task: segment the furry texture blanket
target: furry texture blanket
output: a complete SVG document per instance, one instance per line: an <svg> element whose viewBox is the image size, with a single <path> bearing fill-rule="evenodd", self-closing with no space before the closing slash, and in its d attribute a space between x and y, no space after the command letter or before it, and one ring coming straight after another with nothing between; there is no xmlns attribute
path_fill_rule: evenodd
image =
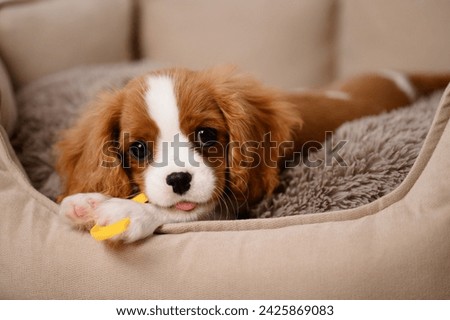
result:
<svg viewBox="0 0 450 320"><path fill-rule="evenodd" d="M333 136L332 146L337 145L339 141L346 141L338 153L343 161L330 161L330 148L325 148L309 155L309 161L323 164L315 167L306 166L304 162L292 168L284 170L281 176L281 184L276 193L251 208L250 216L254 218L262 218L311 213L353 208L370 202L390 192L402 182L415 161L430 126L442 92L437 92L429 97L424 98L412 105L392 112L360 119L342 125ZM160 66L148 63L137 63L108 66L83 67L41 79L22 89L17 96L19 112L19 124L12 143L32 183L40 192L53 199L58 195L60 188L59 178L54 171L54 153L52 146L57 139L59 132L70 125L87 102L93 99L98 91L123 86L130 78Z"/></svg>

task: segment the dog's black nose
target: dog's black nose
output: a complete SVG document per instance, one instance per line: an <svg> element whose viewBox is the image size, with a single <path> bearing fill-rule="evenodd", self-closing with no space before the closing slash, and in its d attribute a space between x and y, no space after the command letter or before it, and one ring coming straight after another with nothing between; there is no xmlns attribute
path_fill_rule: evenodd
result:
<svg viewBox="0 0 450 320"><path fill-rule="evenodd" d="M190 189L190 183L192 179L192 175L190 173L186 172L173 172L166 177L166 183L171 186L172 186L174 192L180 195L184 194L186 192Z"/></svg>

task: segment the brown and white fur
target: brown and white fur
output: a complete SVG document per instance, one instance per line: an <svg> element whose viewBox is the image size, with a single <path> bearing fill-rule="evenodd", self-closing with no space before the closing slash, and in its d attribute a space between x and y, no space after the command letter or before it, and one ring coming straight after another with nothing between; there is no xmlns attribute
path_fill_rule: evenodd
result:
<svg viewBox="0 0 450 320"><path fill-rule="evenodd" d="M294 93L284 92L265 87L257 81L230 68L217 68L203 71L192 71L184 69L171 69L154 72L130 81L123 89L104 94L86 111L75 125L67 131L58 145L59 155L57 167L65 186L61 199L60 213L72 225L88 228L95 223L106 225L126 217L132 218L128 231L112 239L131 242L151 235L157 227L164 223L223 218L223 213L236 215L244 214L247 207L273 192L279 183L279 173L286 160L291 160L293 153L310 141L323 141L325 131L332 131L345 121L389 110L410 104L420 96L447 85L450 75L407 75L391 71L362 75L321 90L307 90ZM137 192L144 192L151 201L147 204L142 204L126 199Z"/></svg>

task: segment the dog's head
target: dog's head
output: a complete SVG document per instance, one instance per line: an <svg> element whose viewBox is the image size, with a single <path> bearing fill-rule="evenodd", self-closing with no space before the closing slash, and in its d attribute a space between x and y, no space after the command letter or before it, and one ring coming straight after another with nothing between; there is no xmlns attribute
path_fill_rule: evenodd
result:
<svg viewBox="0 0 450 320"><path fill-rule="evenodd" d="M68 131L59 145L60 154L57 167L65 183L65 195L81 192L99 192L118 197L128 197L138 189L146 194L152 204L172 210L174 214L186 216L186 220L206 218L219 206L232 205L235 210L252 203L271 193L278 184L279 160L290 146L285 142L291 140L291 129L299 123L298 117L294 117L291 106L279 92L266 88L248 76L237 73L231 68L218 68L204 71L192 71L184 69L172 69L155 72L131 81L123 89L105 94L88 110L74 127Z"/></svg>

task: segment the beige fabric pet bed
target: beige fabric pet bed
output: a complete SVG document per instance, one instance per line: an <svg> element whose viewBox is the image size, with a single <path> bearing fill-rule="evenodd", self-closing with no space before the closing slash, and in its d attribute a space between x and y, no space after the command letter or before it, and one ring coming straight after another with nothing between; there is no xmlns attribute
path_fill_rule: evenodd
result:
<svg viewBox="0 0 450 320"><path fill-rule="evenodd" d="M64 228L56 215L57 206L30 186L9 144L5 130L1 129L0 172L1 207L0 220L0 263L1 267L0 284L2 298L61 298L158 299L162 298L209 299L331 299L354 298L380 299L403 298L450 298L450 204L449 198L450 182L450 87L445 93L419 157L404 182L391 193L367 205L351 210L299 216L241 221L218 221L183 223L163 226L159 234L142 243L119 249L113 249L93 241L88 234Z"/></svg>
<svg viewBox="0 0 450 320"><path fill-rule="evenodd" d="M450 87L445 92L428 135L413 167L401 185L385 196L369 204L350 210L267 219L197 222L165 225L150 239L127 247L114 249L94 241L90 236L64 227L57 217L58 206L32 187L11 147L7 132L12 134L17 114L10 80L18 89L45 75L79 65L130 61L131 57L148 58L196 68L227 61L236 62L268 83L288 87L305 84L323 84L334 78L369 69L395 67L405 70L443 70L449 66L450 48L445 40L450 32L447 13L450 3L438 0L424 2L352 0L296 0L274 8L271 1L249 0L243 5L238 1L214 1L215 10L211 10L208 0L193 0L187 8L178 1L72 0L57 1L39 0L17 1L2 0L0 4L0 55L7 68L0 64L0 89L2 96L0 110L0 298L5 299L253 299L438 299L450 297ZM202 44L206 41L214 50L202 50ZM241 21L236 14L235 3L240 5ZM36 29L47 37L36 37ZM260 50L269 47L275 50Z"/></svg>

